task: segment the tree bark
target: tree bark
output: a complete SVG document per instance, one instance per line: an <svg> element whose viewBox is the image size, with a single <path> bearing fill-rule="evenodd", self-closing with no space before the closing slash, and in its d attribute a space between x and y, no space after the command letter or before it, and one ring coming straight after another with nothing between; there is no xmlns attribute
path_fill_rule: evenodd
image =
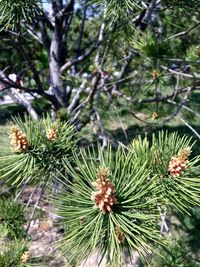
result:
<svg viewBox="0 0 200 267"><path fill-rule="evenodd" d="M38 119L38 115L34 109L31 104L25 97L23 94L23 93L18 92L18 89L12 88L8 91L9 96L13 99L14 102L18 104L23 106L27 110L29 114L32 119L36 120Z"/></svg>

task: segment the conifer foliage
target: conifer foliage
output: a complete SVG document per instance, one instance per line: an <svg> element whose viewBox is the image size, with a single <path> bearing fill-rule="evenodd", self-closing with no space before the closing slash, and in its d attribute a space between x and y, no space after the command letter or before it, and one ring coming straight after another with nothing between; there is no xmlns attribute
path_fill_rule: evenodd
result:
<svg viewBox="0 0 200 267"><path fill-rule="evenodd" d="M5 267L28 267L35 266L30 263L30 255L24 242L19 241L17 242L10 242L8 246L8 244L3 244L1 247L0 262L0 266Z"/></svg>
<svg viewBox="0 0 200 267"><path fill-rule="evenodd" d="M161 186L159 193L162 199L162 203L173 209L174 208L182 211L188 211L194 205L199 205L199 200L200 180L198 176L199 164L200 159L199 156L190 159L189 155L191 154L194 143L191 142L191 138L189 139L185 136L179 137L177 133L168 134L162 131L157 137L153 135L151 144L146 137L143 140L140 138L133 141L129 148L130 153L132 153L133 163L136 158L140 158L141 164L146 161L148 161L148 167L151 173L155 175L158 186Z"/></svg>
<svg viewBox="0 0 200 267"><path fill-rule="evenodd" d="M63 218L62 220L66 226L66 231L61 244L62 250L70 256L68 261L80 262L96 251L99 252L99 261L106 256L108 266L122 266L119 264L125 264L124 251L128 251L130 259L134 250L138 251L143 259L156 245L165 243L160 226L160 217L163 211L172 212L178 209L182 212L189 212L196 205L200 205L200 179L196 174L199 167L199 157L189 158L194 144L186 137L180 137L176 134L171 134L160 132L158 136L154 135L150 143L147 138L138 138L127 148L119 146L116 152L109 146L104 152L99 147L96 152L95 149L81 150L79 155L74 155L74 163L66 162L65 167L67 172L73 179L72 183L68 182L68 177L63 177L59 182L64 186L60 193L53 196L52 201L56 211Z"/></svg>
<svg viewBox="0 0 200 267"><path fill-rule="evenodd" d="M59 120L53 123L51 121L49 117L45 119L45 118L38 121L33 121L26 117L24 122L19 118L13 119L10 123L10 130L8 142L1 145L1 148L4 152L4 156L0 157L0 172L2 176L10 179L12 183L18 185L31 182L36 184L41 183L50 179L57 173L57 168L61 173L64 157L70 157L71 151L75 149L75 143L74 139L75 135L73 127L70 124L64 123Z"/></svg>
<svg viewBox="0 0 200 267"><path fill-rule="evenodd" d="M145 259L148 254L157 247L165 245L165 238L163 234L161 217L164 210L166 215L178 210L184 213L189 213L195 205L200 206L200 185L199 168L200 156L192 157L194 143L185 136L180 137L175 133L170 134L163 131L153 135L151 141L147 137L134 139L129 146L119 145L116 149L109 145L103 149L98 145L85 149L76 147L74 128L70 124L59 121L51 122L50 118L42 119L38 121L31 121L28 117L23 121L16 117L10 124L9 143L1 148L6 154L0 158L0 176L11 180L13 185L19 186L28 183L40 185L45 181L56 181L58 185L56 190L47 195L54 208L54 212L58 215L61 221L65 226L65 233L59 245L68 259L69 263L75 262L79 264L92 254L98 252L98 262L106 258L108 266L117 266L126 265L127 255L131 261L135 250L140 254L141 258ZM25 254L22 259L22 263L28 258Z"/></svg>
<svg viewBox="0 0 200 267"><path fill-rule="evenodd" d="M39 6L37 1L33 0L5 0L7 1L0 0L0 11L1 15L0 19L0 23L4 25L3 29L13 29L17 26L19 26L20 22L24 20L28 22L30 22L34 20L37 14L39 14Z"/></svg>
<svg viewBox="0 0 200 267"><path fill-rule="evenodd" d="M154 243L161 243L161 238L158 225L159 213L156 204L156 195L159 189L156 184L154 175L149 179L150 172L146 167L146 163L139 165L136 159L135 165L131 164L132 161L131 154L127 155L123 148L119 147L115 153L109 145L108 150L102 152L99 147L96 154L94 148L87 150L81 150L79 155L74 155L74 162L72 167L67 161L65 167L73 182L69 183L68 177L62 177L60 181L63 185L63 189L60 193L55 195L52 200L53 204L66 225L66 235L61 243L61 247L66 254L71 254L70 261L80 262L98 249L101 257L106 256L109 266L118 266L125 263L125 259L123 255L123 250L128 248L130 259L135 248L144 256L151 248Z"/></svg>
<svg viewBox="0 0 200 267"><path fill-rule="evenodd" d="M198 7L199 9L200 1L198 0L193 0L189 1L185 0L165 0L166 5L171 8L173 9L178 8L179 8L183 9L187 11L187 9L191 9L197 11Z"/></svg>

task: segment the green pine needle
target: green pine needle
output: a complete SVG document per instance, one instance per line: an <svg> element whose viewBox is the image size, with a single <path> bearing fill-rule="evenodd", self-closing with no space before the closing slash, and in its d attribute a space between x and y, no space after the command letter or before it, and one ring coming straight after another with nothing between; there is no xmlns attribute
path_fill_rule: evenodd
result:
<svg viewBox="0 0 200 267"><path fill-rule="evenodd" d="M63 218L62 220L66 226L66 232L60 244L60 246L65 254L69 255L69 262L81 262L92 254L98 251L100 261L105 255L109 266L118 266L125 263L124 252L127 249L130 259L134 250L136 250L143 256L149 253L155 243L162 243L162 239L158 228L158 223L159 213L156 204L159 200L156 196L156 192L160 189L156 185L153 177L149 178L149 173L145 162L141 167L137 161L132 166L130 153L128 157L122 147L119 147L115 154L109 145L107 150L102 152L99 146L96 154L93 147L87 151L83 150L80 151L80 156L74 155L74 162L73 166L67 161L65 168L72 180L70 184L68 177L62 177L59 181L62 186L61 193L50 196L56 212ZM95 190L94 183L98 175L99 167L109 170L109 179L116 190L115 195L117 199L117 203L112 206L112 212L103 213L98 207L94 207L95 203L91 198L92 194ZM119 240L119 231L121 234L121 240Z"/></svg>
<svg viewBox="0 0 200 267"><path fill-rule="evenodd" d="M163 205L167 205L173 209L175 208L183 212L187 212L195 205L200 205L200 199L199 195L200 189L199 165L200 161L200 157L190 158L189 156L187 167L179 176L172 177L168 171L169 163L173 157L177 157L180 152L186 148L189 148L192 152L192 148L194 144L188 136L179 137L177 133L169 133L162 131L156 137L155 133L150 141L145 137L143 141L141 137L140 137L132 142L129 148L132 155L134 165L134 160L140 158L142 165L144 162L148 162L147 167L150 168L151 175L155 175L158 177L156 179L158 186L162 187L159 193L163 200Z"/></svg>
<svg viewBox="0 0 200 267"><path fill-rule="evenodd" d="M39 13L39 2L34 0L9 0L3 1L5 0L0 0L0 14L1 14L0 18L0 22L3 26L4 27L0 30L9 29L14 29L16 26L19 27L21 21L32 22L36 17Z"/></svg>
<svg viewBox="0 0 200 267"><path fill-rule="evenodd" d="M13 147L11 146L8 133L8 142L4 143L2 149L7 152L0 158L0 174L2 178L5 177L10 181L12 185L19 185L23 183L32 183L39 184L51 179L53 175L56 175L58 169L62 173L62 166L65 158L70 158L72 151L76 149L74 127L69 124L58 120L54 123L52 123L49 117L37 121L33 121L27 117L23 120L17 117L10 122L10 129L16 127L21 133L25 134L28 141L28 148L23 151L13 151ZM48 133L55 130L56 132L55 140L48 140Z"/></svg>

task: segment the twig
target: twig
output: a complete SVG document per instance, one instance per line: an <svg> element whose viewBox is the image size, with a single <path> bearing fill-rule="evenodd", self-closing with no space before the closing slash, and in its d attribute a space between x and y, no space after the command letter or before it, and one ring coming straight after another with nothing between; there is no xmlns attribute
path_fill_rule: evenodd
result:
<svg viewBox="0 0 200 267"><path fill-rule="evenodd" d="M161 96L153 98L146 99L140 100L135 100L134 103L138 103L142 104L143 103L151 103L156 102L165 101L171 98L175 95L175 92L172 92L174 93L165 96ZM176 92L177 95L188 91L189 90L191 91L200 90L200 85L196 85L192 86L180 89Z"/></svg>
<svg viewBox="0 0 200 267"><path fill-rule="evenodd" d="M180 116L179 115L180 120L193 132L200 140L200 136L198 132L188 123Z"/></svg>
<svg viewBox="0 0 200 267"><path fill-rule="evenodd" d="M99 100L99 93L100 95L99 91L96 96L95 106L94 109L98 124L102 134L101 133L101 137L103 141L101 148L103 151L104 149L107 145L108 141L107 143L107 136L106 131L101 120L99 113L97 109L97 107Z"/></svg>
<svg viewBox="0 0 200 267"><path fill-rule="evenodd" d="M84 91L87 84L87 80L84 80L77 91L77 92L74 97L71 103L68 108L68 111L71 113L77 105L78 103L82 92Z"/></svg>
<svg viewBox="0 0 200 267"><path fill-rule="evenodd" d="M99 113L97 109L93 109L95 110L95 113L97 120L98 123L102 134L101 133L101 137L103 141L101 148L103 151L104 149L107 145L108 141L107 143L107 135L104 127L103 126L102 121L101 123L101 119Z"/></svg>
<svg viewBox="0 0 200 267"><path fill-rule="evenodd" d="M163 213L161 213L160 217L161 215L161 227L160 232L162 233L167 232L165 233L169 233L169 228L167 224L166 218L167 212L167 210L166 207Z"/></svg>
<svg viewBox="0 0 200 267"><path fill-rule="evenodd" d="M16 202L19 197L24 191L26 187L27 183L28 182L25 182L22 187L22 188L19 192L14 199L14 202Z"/></svg>
<svg viewBox="0 0 200 267"><path fill-rule="evenodd" d="M27 233L30 227L31 223L31 222L35 213L35 211L40 201L42 196L44 195L46 188L47 182L48 184L49 177L47 177L41 189L40 195L39 196L34 206L30 217L28 226L26 230Z"/></svg>
<svg viewBox="0 0 200 267"><path fill-rule="evenodd" d="M196 79L194 78L199 79L194 76L193 75L178 71L173 70L167 67L161 65L160 67L165 70L169 71L170 73L182 76L189 78Z"/></svg>
<svg viewBox="0 0 200 267"><path fill-rule="evenodd" d="M197 112L193 110L187 106L186 105L182 105L182 108L187 110L195 115L200 118L200 114ZM171 100L167 100L168 103L175 105L181 105L181 103L177 103L177 102Z"/></svg>
<svg viewBox="0 0 200 267"><path fill-rule="evenodd" d="M100 43L95 43L92 47L85 51L85 53L74 59L70 60L63 65L60 70L61 72L61 74L66 70L70 68L72 66L80 62L81 62L91 55L93 51L94 52L100 45Z"/></svg>
<svg viewBox="0 0 200 267"><path fill-rule="evenodd" d="M26 209L28 207L31 201L33 196L37 190L38 189L38 185L36 186L35 187L30 196L29 197L28 201L26 205Z"/></svg>
<svg viewBox="0 0 200 267"><path fill-rule="evenodd" d="M167 41L173 38L185 35L187 34L200 25L200 22L197 23L193 26L187 30L176 34L165 39L164 41Z"/></svg>

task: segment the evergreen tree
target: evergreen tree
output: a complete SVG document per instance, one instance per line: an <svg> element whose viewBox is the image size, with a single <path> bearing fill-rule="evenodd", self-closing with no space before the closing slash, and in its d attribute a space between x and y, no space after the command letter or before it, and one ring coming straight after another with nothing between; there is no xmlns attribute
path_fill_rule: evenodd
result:
<svg viewBox="0 0 200 267"><path fill-rule="evenodd" d="M95 1L48 1L48 7L50 11L46 11L46 4L39 1L11 1L0 1L1 17L1 39L0 44L4 51L0 60L2 67L1 77L2 87L1 91L13 95L20 93L15 89L44 97L51 104L54 112L64 108L64 113L76 127L79 130L92 120L96 120L103 139L107 137L102 120L102 109L110 111L122 107L135 118L149 124L163 124L177 117L188 127L196 132L190 124L190 117L194 115L199 116L196 108L195 101L199 88L199 42L198 1L132 1L128 0L120 1L113 0ZM24 82L23 84L9 79L9 73L16 73ZM9 67L3 56L8 56L6 48L12 49L11 58L9 53ZM145 118L141 118L136 115L139 108L145 114ZM19 99L18 102L28 108L26 103ZM60 112L55 113L56 117Z"/></svg>

